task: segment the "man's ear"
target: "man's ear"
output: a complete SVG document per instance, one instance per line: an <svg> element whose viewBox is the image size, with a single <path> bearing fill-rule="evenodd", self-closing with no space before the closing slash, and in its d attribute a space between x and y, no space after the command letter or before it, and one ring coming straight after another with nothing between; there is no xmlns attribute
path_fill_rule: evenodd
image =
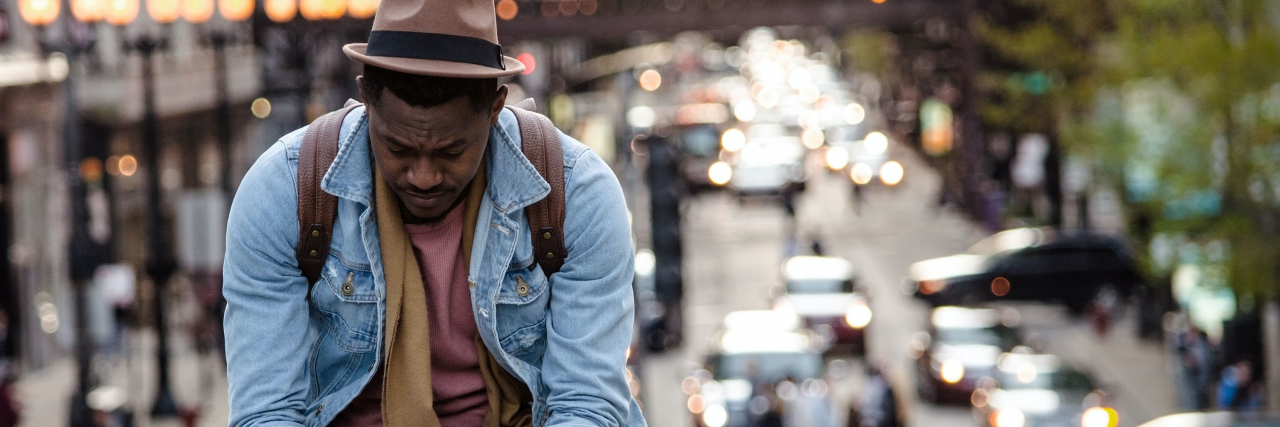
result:
<svg viewBox="0 0 1280 427"><path fill-rule="evenodd" d="M500 112L505 106L508 93L508 87L504 84L499 87L493 103L491 106L491 121L490 126L493 126L497 124Z"/></svg>
<svg viewBox="0 0 1280 427"><path fill-rule="evenodd" d="M367 98L366 100L365 94L363 76L356 76L356 81L360 98L360 102L367 105L368 103Z"/></svg>

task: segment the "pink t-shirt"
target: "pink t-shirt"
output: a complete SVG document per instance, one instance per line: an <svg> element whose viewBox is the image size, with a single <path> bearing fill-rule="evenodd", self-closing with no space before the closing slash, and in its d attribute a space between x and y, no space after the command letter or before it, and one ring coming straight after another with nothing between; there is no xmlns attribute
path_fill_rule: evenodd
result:
<svg viewBox="0 0 1280 427"><path fill-rule="evenodd" d="M464 264L460 248L465 206L465 200L452 210L440 221L428 224L405 224L405 228L417 259L425 289L428 312L430 340L432 387L434 395L434 409L442 426L457 427L481 427L488 410L488 398L479 364L479 356L475 341L477 329L473 314ZM383 426L381 410L383 370L380 366L374 378L362 392L334 421L332 425L360 427Z"/></svg>

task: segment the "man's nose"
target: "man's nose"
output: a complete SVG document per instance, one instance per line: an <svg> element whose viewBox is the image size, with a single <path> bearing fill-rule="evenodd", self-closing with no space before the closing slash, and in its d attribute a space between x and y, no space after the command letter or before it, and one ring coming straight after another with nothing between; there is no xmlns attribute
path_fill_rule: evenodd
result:
<svg viewBox="0 0 1280 427"><path fill-rule="evenodd" d="M424 192L432 190L443 181L443 174L441 170L432 159L424 156L418 158L408 170L406 178L408 182L419 190Z"/></svg>

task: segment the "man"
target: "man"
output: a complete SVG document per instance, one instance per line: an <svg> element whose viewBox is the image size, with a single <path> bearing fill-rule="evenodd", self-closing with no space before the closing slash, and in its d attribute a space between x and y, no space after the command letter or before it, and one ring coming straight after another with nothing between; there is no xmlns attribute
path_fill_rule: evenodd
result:
<svg viewBox="0 0 1280 427"><path fill-rule="evenodd" d="M338 198L328 255L318 280L310 288L296 258L299 241L297 180L304 129L288 134L261 156L245 177L233 203L228 225L224 291L231 426L298 425L495 427L499 426L646 426L623 372L633 319L631 235L621 188L606 163L580 143L558 133L562 148L565 208L563 265L548 277L536 261L524 208L546 196L551 186L522 153L521 129L513 112L504 108L508 90L495 79L520 73L521 63L499 53L492 0L382 0L368 43L344 46L347 56L366 65L357 81L364 104L344 116L335 159L320 183L321 190Z"/></svg>

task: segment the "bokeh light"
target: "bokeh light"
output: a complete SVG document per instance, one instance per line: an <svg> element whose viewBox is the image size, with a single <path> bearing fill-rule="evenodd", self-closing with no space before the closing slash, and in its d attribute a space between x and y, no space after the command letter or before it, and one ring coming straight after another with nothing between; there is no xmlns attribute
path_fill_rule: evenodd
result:
<svg viewBox="0 0 1280 427"><path fill-rule="evenodd" d="M516 59L520 62L525 66L525 70L520 73L523 75L527 75L531 74L536 70L537 64L536 58L530 53L526 52L523 52L517 55Z"/></svg>
<svg viewBox="0 0 1280 427"><path fill-rule="evenodd" d="M359 19L367 19L374 16L379 5L380 1L378 0L349 0L347 6L347 12L352 18Z"/></svg>
<svg viewBox="0 0 1280 427"><path fill-rule="evenodd" d="M47 25L57 19L60 12L61 1L57 0L20 0L18 4L19 6L19 13L23 20L31 25L40 26Z"/></svg>
<svg viewBox="0 0 1280 427"><path fill-rule="evenodd" d="M495 7L497 17L502 20L507 21L514 19L518 14L519 8L514 0L500 0Z"/></svg>
<svg viewBox="0 0 1280 427"><path fill-rule="evenodd" d="M866 112L863 106L857 103L851 103L846 106L844 112L844 118L847 123L851 125L857 125L861 123L865 120Z"/></svg>
<svg viewBox="0 0 1280 427"><path fill-rule="evenodd" d="M191 23L198 24L206 22L211 19L215 11L215 7L214 0L183 0L182 5L182 10L181 14L183 19Z"/></svg>
<svg viewBox="0 0 1280 427"><path fill-rule="evenodd" d="M722 135L721 140L721 147L726 151L733 153L740 151L746 145L746 138L744 133L740 130L736 128L727 129Z"/></svg>
<svg viewBox="0 0 1280 427"><path fill-rule="evenodd" d="M266 14L271 21L279 23L289 22L295 18L298 12L298 5L297 0L265 0L264 9Z"/></svg>
<svg viewBox="0 0 1280 427"><path fill-rule="evenodd" d="M827 167L832 170L839 170L848 165L850 158L848 150L847 150L842 147L835 146L828 149L825 156Z"/></svg>
<svg viewBox="0 0 1280 427"><path fill-rule="evenodd" d="M874 173L871 167L865 163L857 163L851 168L850 177L853 182L858 185L865 185L871 182Z"/></svg>
<svg viewBox="0 0 1280 427"><path fill-rule="evenodd" d="M904 176L904 169L900 163L896 161L889 161L880 167L880 175L882 182L887 185L892 186L899 184L902 180Z"/></svg>
<svg viewBox="0 0 1280 427"><path fill-rule="evenodd" d="M120 157L119 162L119 170L120 174L127 177L132 176L137 172L138 165L137 160L133 155L125 155Z"/></svg>
<svg viewBox="0 0 1280 427"><path fill-rule="evenodd" d="M108 5L106 0L72 0L71 5L71 9L73 17L80 22L91 23L97 22L105 18L106 10Z"/></svg>
<svg viewBox="0 0 1280 427"><path fill-rule="evenodd" d="M218 6L220 15L229 22L241 22L251 17L255 6L254 0L218 0Z"/></svg>
<svg viewBox="0 0 1280 427"><path fill-rule="evenodd" d="M725 185L732 179L733 171L730 165L721 161L717 161L710 166L708 170L708 176L711 182L717 185Z"/></svg>
<svg viewBox="0 0 1280 427"><path fill-rule="evenodd" d="M164 24L175 22L180 17L182 7L178 0L147 0L146 4L148 15L155 21L159 23Z"/></svg>
<svg viewBox="0 0 1280 427"><path fill-rule="evenodd" d="M133 21L138 16L140 5L140 0L108 0L105 15L105 20L112 25L121 26L126 25Z"/></svg>
<svg viewBox="0 0 1280 427"><path fill-rule="evenodd" d="M270 101L267 99L261 97L254 100L251 105L251 113L256 117L263 120L271 114L272 107Z"/></svg>
<svg viewBox="0 0 1280 427"><path fill-rule="evenodd" d="M825 134L821 129L813 128L808 128L802 134L802 144L807 148L813 150L822 147L825 142Z"/></svg>
<svg viewBox="0 0 1280 427"><path fill-rule="evenodd" d="M870 132L864 139L864 148L867 153L875 155L883 154L887 151L888 143L888 139L882 132Z"/></svg>
<svg viewBox="0 0 1280 427"><path fill-rule="evenodd" d="M646 91L654 91L661 87L662 81L662 76L657 70L649 69L641 73L638 80L639 80L640 87Z"/></svg>

